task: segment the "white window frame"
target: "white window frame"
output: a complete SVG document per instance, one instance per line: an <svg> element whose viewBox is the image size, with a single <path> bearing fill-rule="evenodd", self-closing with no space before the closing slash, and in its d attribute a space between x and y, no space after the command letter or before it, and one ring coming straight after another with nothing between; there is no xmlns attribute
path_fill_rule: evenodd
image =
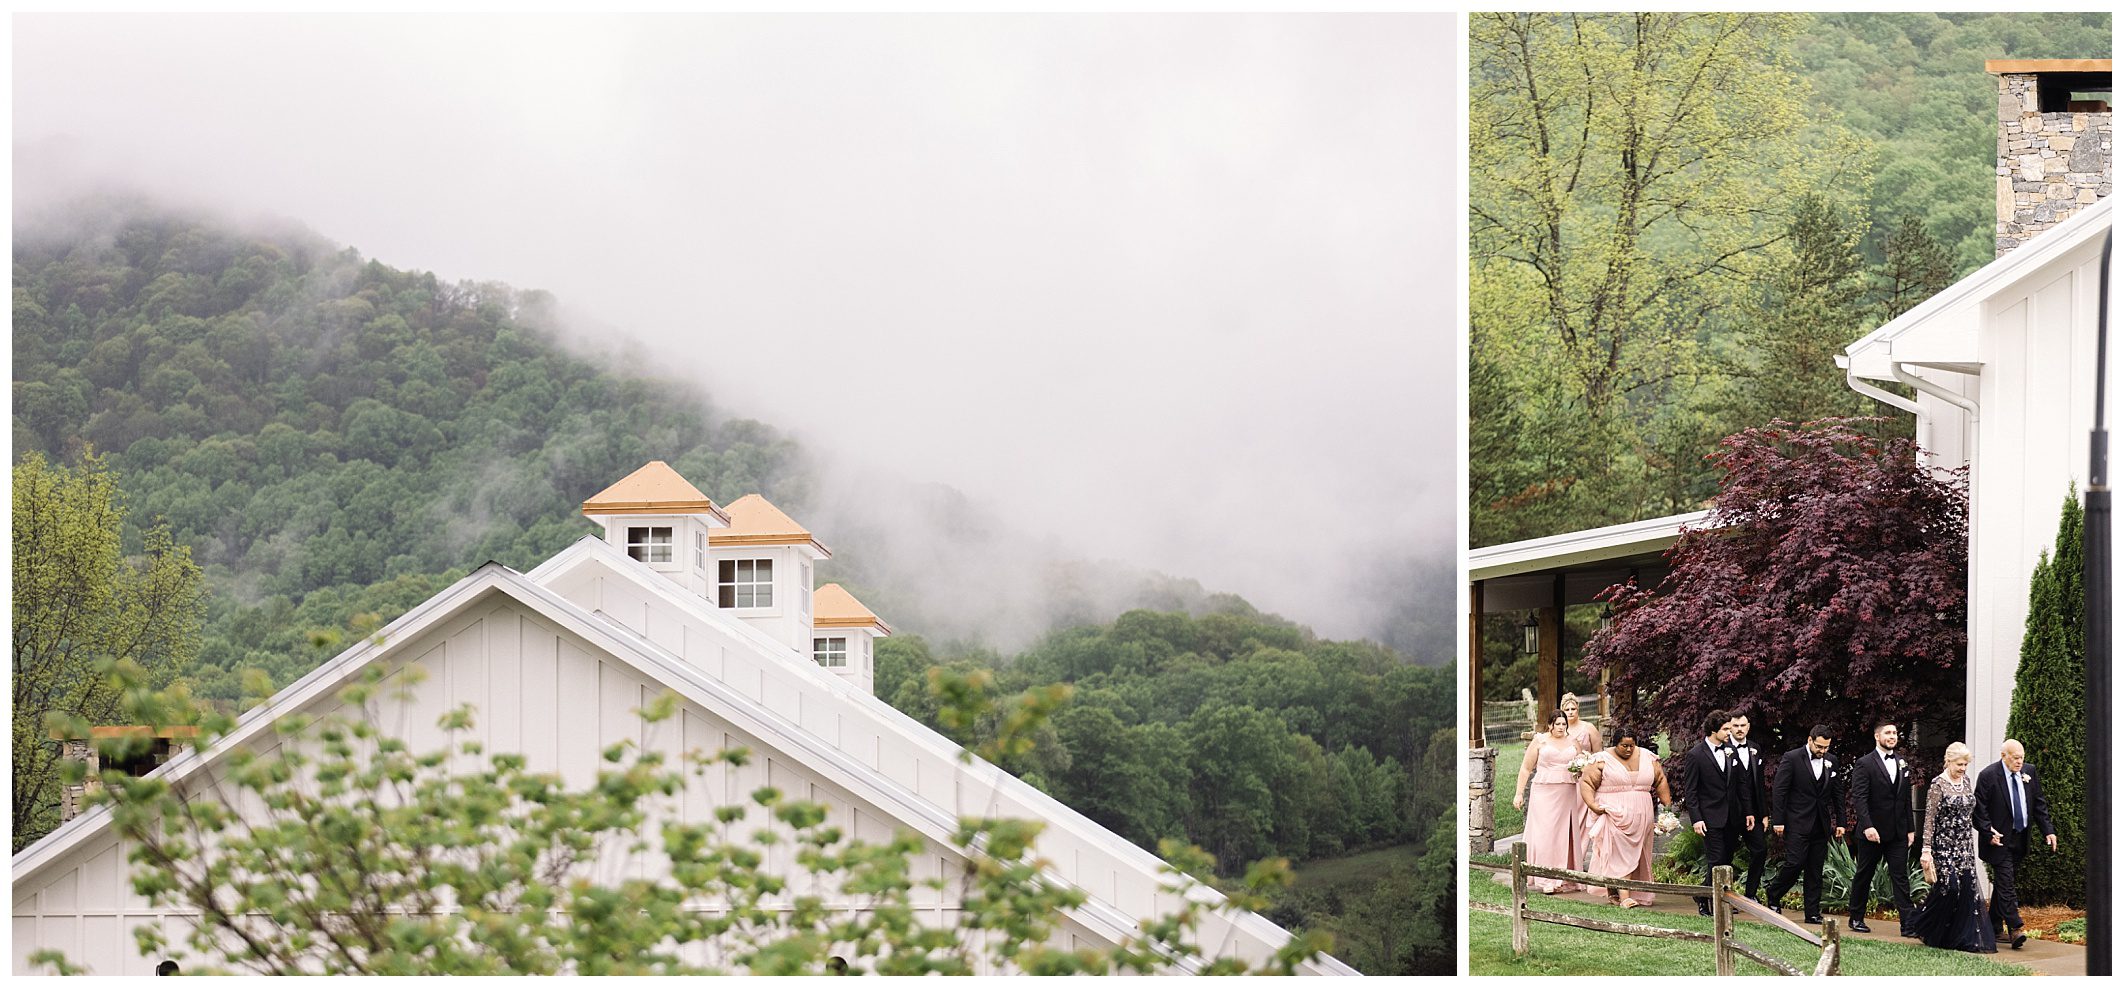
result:
<svg viewBox="0 0 2124 988"><path fill-rule="evenodd" d="M775 606L773 591L774 587L773 560L769 558L756 559L720 560L717 573L717 606L730 609L747 610L769 609ZM742 602L748 594L751 602Z"/></svg>
<svg viewBox="0 0 2124 988"><path fill-rule="evenodd" d="M674 559L673 541L674 527L669 525L631 525L626 527L626 551L631 558L653 565L669 565ZM660 531L663 537L659 543L656 537ZM657 550L662 550L662 558L657 558Z"/></svg>
<svg viewBox="0 0 2124 988"><path fill-rule="evenodd" d="M847 637L830 636L813 638L814 659L820 666L831 669L849 669L849 650ZM839 662L829 661L838 656Z"/></svg>
<svg viewBox="0 0 2124 988"><path fill-rule="evenodd" d="M695 531L695 570L700 571L705 571L706 549L706 537L705 532Z"/></svg>

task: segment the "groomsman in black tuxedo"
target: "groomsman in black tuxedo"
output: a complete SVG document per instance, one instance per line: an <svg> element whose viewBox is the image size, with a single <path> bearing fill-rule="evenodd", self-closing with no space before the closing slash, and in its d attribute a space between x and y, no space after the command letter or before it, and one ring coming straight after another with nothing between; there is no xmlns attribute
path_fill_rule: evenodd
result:
<svg viewBox="0 0 2124 988"><path fill-rule="evenodd" d="M1774 777L1768 827L1784 839L1784 862L1767 888L1769 906L1775 911L1795 882L1803 879L1804 922L1815 926L1822 922L1820 895L1826 854L1831 838L1843 839L1844 772L1830 753L1832 741L1828 727L1816 724L1809 729L1806 744L1785 754Z"/></svg>
<svg viewBox="0 0 2124 988"><path fill-rule="evenodd" d="M1748 742L1750 722L1746 712L1732 711L1730 715L1731 739L1736 748L1738 759L1737 768L1754 813L1758 818L1768 817L1771 805L1769 791L1765 783L1766 774L1764 760L1758 747ZM1768 825L1761 818L1743 831L1743 841L1750 855L1745 884L1746 896L1759 902L1767 859Z"/></svg>
<svg viewBox="0 0 2124 988"><path fill-rule="evenodd" d="M1864 919L1871 896L1875 874L1884 860L1887 864L1902 936L1912 935L1908 926L1913 908L1909 891L1909 851L1918 830L1915 821L1914 772L1897 750L1899 731L1893 722L1882 722L1874 729L1875 748L1853 764L1850 777L1854 820L1861 839L1854 841L1856 867L1849 909L1851 915L1850 930L1871 932Z"/></svg>
<svg viewBox="0 0 2124 988"><path fill-rule="evenodd" d="M1705 838L1706 884L1711 884L1713 869L1730 863L1743 835L1755 826L1755 810L1738 770L1738 753L1731 741L1731 717L1726 711L1712 711L1703 724L1704 740L1689 749L1684 762L1684 801L1693 819L1696 832ZM1696 899L1701 915L1712 915L1708 898Z"/></svg>
<svg viewBox="0 0 2124 988"><path fill-rule="evenodd" d="M2040 834L2052 852L2057 851L2057 836L2049 815L2039 776L2025 761L2025 750L2017 740L2008 739L2001 748L2001 761L1985 768L1977 777L1973 822L1980 836L1979 857L1993 868L1994 886L1990 920L1995 928L2004 923L2012 949L2022 949L2026 940L2019 911L2016 881L2035 834Z"/></svg>

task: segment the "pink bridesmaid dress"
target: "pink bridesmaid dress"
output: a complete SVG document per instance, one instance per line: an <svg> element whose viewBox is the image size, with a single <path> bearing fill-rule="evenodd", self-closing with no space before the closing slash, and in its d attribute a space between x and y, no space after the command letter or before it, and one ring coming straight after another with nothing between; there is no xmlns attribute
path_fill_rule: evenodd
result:
<svg viewBox="0 0 2124 988"><path fill-rule="evenodd" d="M1654 794L1657 778L1656 762L1650 753L1639 748L1637 770L1633 772L1612 752L1604 751L1595 757L1601 766L1601 779L1595 799L1609 811L1604 815L1589 812L1587 865L1583 870L1605 876L1645 881L1652 880L1652 830L1657 816ZM1644 891L1626 891L1622 894L1642 905L1652 904L1655 895Z"/></svg>
<svg viewBox="0 0 2124 988"><path fill-rule="evenodd" d="M1525 835L1529 864L1551 868L1580 869L1578 845L1588 813L1578 794L1578 777L1569 771L1568 765L1578 753L1575 744L1551 744L1545 736L1529 742L1540 745L1527 803ZM1581 887L1573 882L1535 877L1529 879L1529 886L1538 891L1555 893L1576 891Z"/></svg>
<svg viewBox="0 0 2124 988"><path fill-rule="evenodd" d="M1581 752L1592 754L1596 749L1594 738L1594 730L1591 724L1581 720L1575 725L1567 729L1567 736Z"/></svg>

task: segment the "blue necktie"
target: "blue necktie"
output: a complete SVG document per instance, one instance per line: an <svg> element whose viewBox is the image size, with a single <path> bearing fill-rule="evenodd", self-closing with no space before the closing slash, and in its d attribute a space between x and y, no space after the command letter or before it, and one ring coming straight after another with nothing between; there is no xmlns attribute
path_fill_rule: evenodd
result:
<svg viewBox="0 0 2124 988"><path fill-rule="evenodd" d="M2018 773L2012 773L2010 777L2010 797L2012 802L2014 825L2014 830L2018 832L2026 828Z"/></svg>

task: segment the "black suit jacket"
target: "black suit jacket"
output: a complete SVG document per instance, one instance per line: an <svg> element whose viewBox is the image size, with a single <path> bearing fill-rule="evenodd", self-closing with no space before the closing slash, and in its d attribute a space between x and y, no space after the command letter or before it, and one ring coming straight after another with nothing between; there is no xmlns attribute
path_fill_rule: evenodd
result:
<svg viewBox="0 0 2124 988"><path fill-rule="evenodd" d="M1684 799L1693 820L1702 822L1715 829L1741 825L1744 817L1751 812L1746 803L1745 786L1731 786L1732 779L1721 769L1717 756L1703 739L1699 739L1689 750L1684 759Z"/></svg>
<svg viewBox="0 0 2124 988"><path fill-rule="evenodd" d="M1980 837L1980 849L1992 850L1989 840L1991 830L1995 829L2012 841L2012 803L2003 762L1989 765L1979 773L1976 782L1973 821ZM2055 833L2047 808L2040 779L2032 765L2024 763L2021 773L2029 778L2023 786L2024 813L2028 829L2046 837Z"/></svg>
<svg viewBox="0 0 2124 988"><path fill-rule="evenodd" d="M1892 784L1887 769L1877 750L1870 750L1851 766L1849 778L1855 830L1861 833L1868 828L1876 829L1886 841L1890 836L1916 834L1914 789L1915 777L1907 758L1899 757L1898 777Z"/></svg>
<svg viewBox="0 0 2124 988"><path fill-rule="evenodd" d="M1827 759L1822 778L1816 780L1811 765L1812 755L1803 745L1785 754L1774 777L1769 825L1787 827L1787 837L1831 836L1841 824L1845 777L1849 770L1831 756Z"/></svg>
<svg viewBox="0 0 2124 988"><path fill-rule="evenodd" d="M1770 813L1771 804L1770 793L1766 783L1767 777L1765 759L1759 748L1752 744L1742 745L1747 753L1747 766L1739 771L1743 783L1740 788L1747 805L1744 814L1765 817Z"/></svg>

